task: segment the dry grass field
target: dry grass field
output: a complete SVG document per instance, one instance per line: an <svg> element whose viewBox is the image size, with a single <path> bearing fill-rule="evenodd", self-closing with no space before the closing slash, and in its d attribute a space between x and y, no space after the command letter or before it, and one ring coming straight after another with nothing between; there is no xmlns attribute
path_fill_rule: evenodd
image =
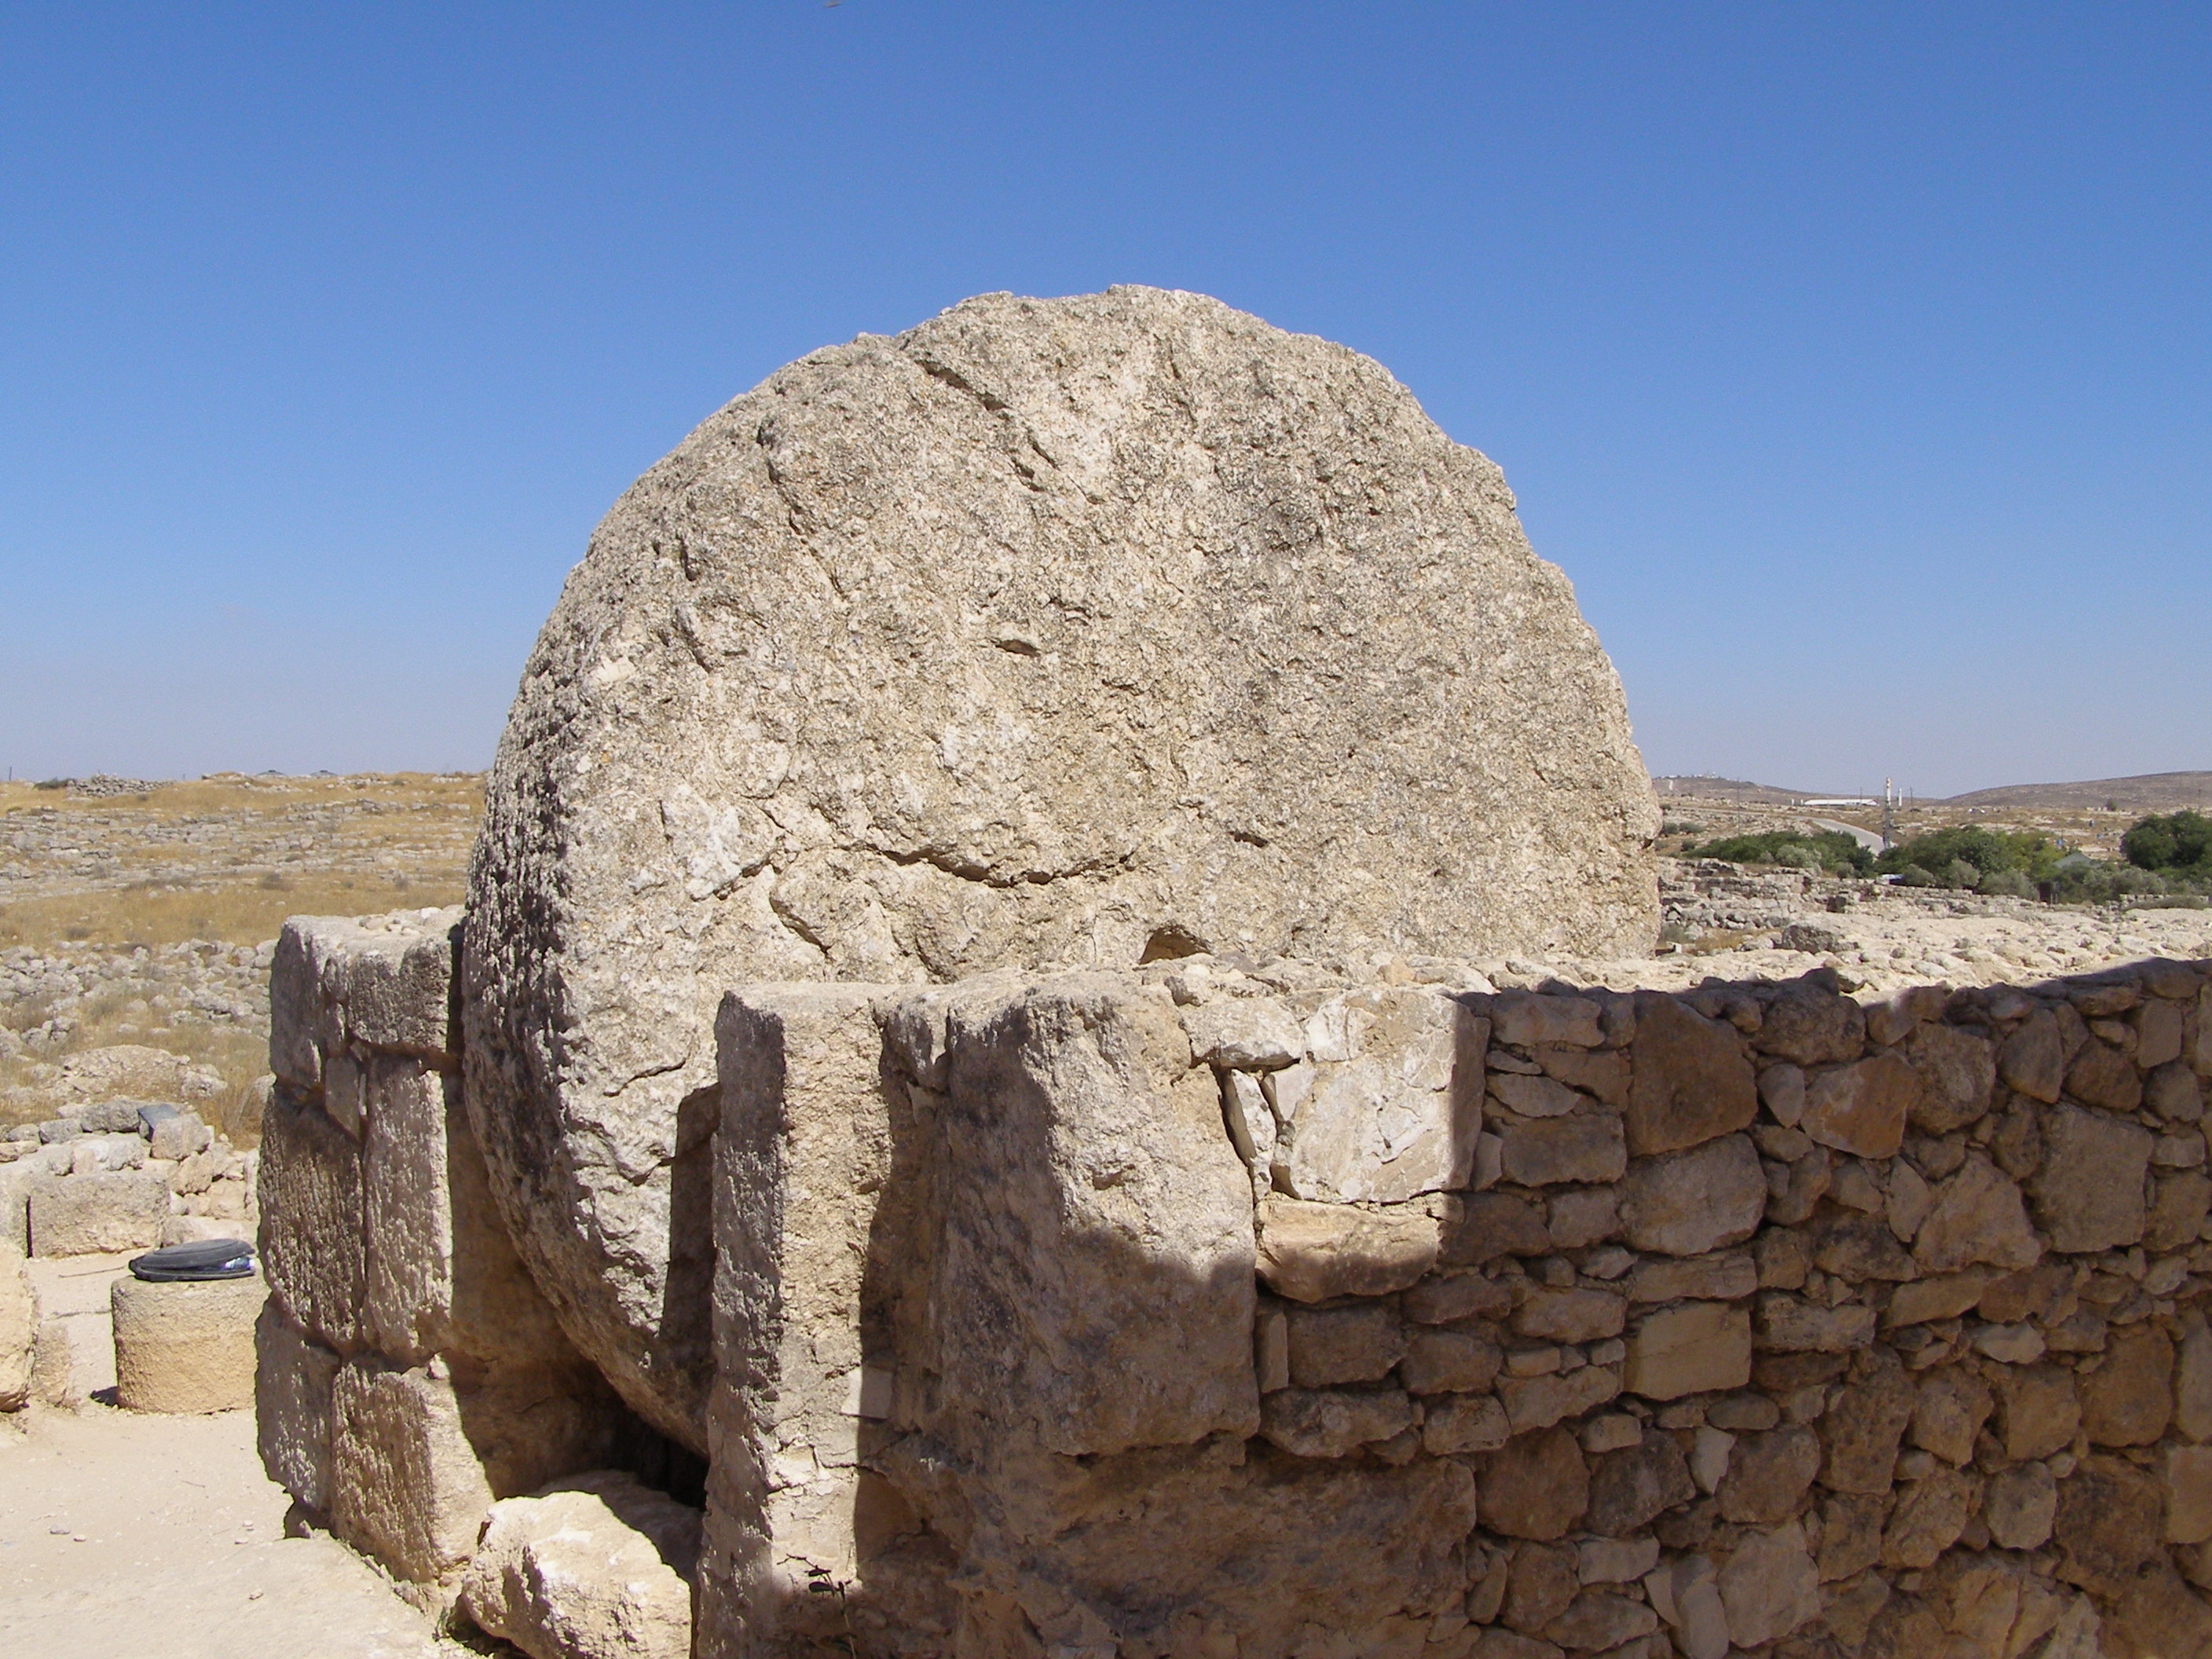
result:
<svg viewBox="0 0 2212 1659"><path fill-rule="evenodd" d="M300 777L224 775L126 789L103 780L93 789L0 784L0 1124L46 1115L72 1055L118 1044L139 1045L179 1056L221 1080L211 1115L250 1142L252 1080L266 1070L268 946L287 915L358 914L456 903L483 800L477 775L397 775Z"/></svg>

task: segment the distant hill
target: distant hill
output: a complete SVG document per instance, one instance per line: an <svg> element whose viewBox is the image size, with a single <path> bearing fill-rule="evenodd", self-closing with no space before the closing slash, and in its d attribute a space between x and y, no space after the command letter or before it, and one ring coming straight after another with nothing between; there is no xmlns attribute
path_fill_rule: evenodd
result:
<svg viewBox="0 0 2212 1659"><path fill-rule="evenodd" d="M2072 782L2007 786L1965 793L1941 803L1950 806L2057 811L2102 808L2111 802L2125 813L2170 812L2185 807L2212 808L2212 770L2175 772Z"/></svg>
<svg viewBox="0 0 2212 1659"><path fill-rule="evenodd" d="M2077 811L2105 808L2109 801L2124 813L2168 812L2185 807L2212 809L2212 771L2175 772L2070 782L2026 784L1994 787L1945 799L1921 797L1918 805L2024 811ZM1854 792L1790 790L1751 781L1705 775L1673 775L1652 779L1660 801L1688 797L1759 805L1791 805L1810 799L1832 798Z"/></svg>
<svg viewBox="0 0 2212 1659"><path fill-rule="evenodd" d="M1653 778L1654 788L1662 803L1669 798L1690 797L1759 804L1792 805L1810 798L1831 798L1840 792L1790 790L1745 781L1708 775L1669 775Z"/></svg>

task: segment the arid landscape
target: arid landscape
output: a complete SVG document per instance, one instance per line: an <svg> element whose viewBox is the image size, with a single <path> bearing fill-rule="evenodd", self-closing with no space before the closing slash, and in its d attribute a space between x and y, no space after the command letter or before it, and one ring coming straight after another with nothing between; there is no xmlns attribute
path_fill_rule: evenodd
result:
<svg viewBox="0 0 2212 1659"><path fill-rule="evenodd" d="M66 1071L73 1056L118 1046L163 1051L190 1065L212 1121L245 1146L252 1144L252 1080L266 1073L268 950L287 914L358 914L452 904L459 899L469 846L481 811L481 779L473 774L286 777L224 774L186 782L98 779L53 787L17 781L0 786L0 1124L35 1121L70 1094Z"/></svg>

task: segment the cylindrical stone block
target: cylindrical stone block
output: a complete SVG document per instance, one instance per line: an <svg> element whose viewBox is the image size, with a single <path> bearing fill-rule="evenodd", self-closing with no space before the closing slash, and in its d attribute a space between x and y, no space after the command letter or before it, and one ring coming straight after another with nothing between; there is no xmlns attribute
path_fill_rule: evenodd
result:
<svg viewBox="0 0 2212 1659"><path fill-rule="evenodd" d="M111 1294L118 1404L129 1409L170 1414L203 1413L253 1406L256 1360L254 1325L267 1291L258 1273L246 1278L204 1281L149 1282L126 1276L115 1281Z"/></svg>

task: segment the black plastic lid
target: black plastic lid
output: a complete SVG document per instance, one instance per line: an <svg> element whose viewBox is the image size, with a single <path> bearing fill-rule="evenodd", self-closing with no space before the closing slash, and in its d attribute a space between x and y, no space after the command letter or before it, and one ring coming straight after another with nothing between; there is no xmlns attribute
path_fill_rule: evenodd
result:
<svg viewBox="0 0 2212 1659"><path fill-rule="evenodd" d="M131 1273L139 1279L157 1282L194 1281L234 1279L250 1276L253 1270L253 1246L241 1240L219 1239L184 1243L157 1249L132 1259L128 1264Z"/></svg>

